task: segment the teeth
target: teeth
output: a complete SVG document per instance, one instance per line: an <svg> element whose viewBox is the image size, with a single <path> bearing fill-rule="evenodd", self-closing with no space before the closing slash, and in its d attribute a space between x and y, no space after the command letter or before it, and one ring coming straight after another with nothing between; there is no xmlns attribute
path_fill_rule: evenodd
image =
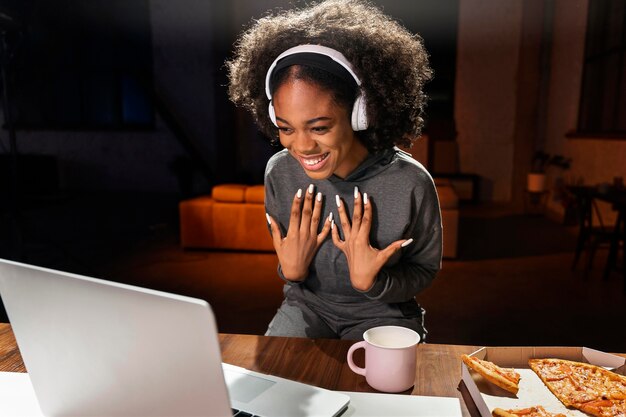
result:
<svg viewBox="0 0 626 417"><path fill-rule="evenodd" d="M314 159L310 159L302 158L303 162L307 165L312 166L317 164L323 160L328 156L328 152L320 157Z"/></svg>

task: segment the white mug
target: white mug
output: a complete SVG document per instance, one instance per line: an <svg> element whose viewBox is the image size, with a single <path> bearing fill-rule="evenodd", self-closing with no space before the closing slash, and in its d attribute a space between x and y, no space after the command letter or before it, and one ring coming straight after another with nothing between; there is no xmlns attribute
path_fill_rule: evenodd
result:
<svg viewBox="0 0 626 417"><path fill-rule="evenodd" d="M416 365L416 351L420 338L419 334L408 328L396 326L380 326L368 330L363 334L364 341L358 342L351 346L347 355L348 364L353 372L365 376L367 383L373 388L384 392L395 393L407 390L415 385ZM354 351L360 348L365 349L365 367L361 368L355 365L352 358Z"/></svg>

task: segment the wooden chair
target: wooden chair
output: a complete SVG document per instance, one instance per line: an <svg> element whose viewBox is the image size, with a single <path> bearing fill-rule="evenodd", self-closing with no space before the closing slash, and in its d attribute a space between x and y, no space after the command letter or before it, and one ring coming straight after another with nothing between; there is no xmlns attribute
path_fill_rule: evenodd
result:
<svg viewBox="0 0 626 417"><path fill-rule="evenodd" d="M586 278L593 266L593 262L597 249L602 246L610 247L610 254L613 251L614 245L618 243L618 238L615 227L605 225L602 218L601 214L593 197L585 196L579 196L578 201L580 209L579 228L579 233L572 269L575 269L582 253L586 249L588 250L587 263L584 272L584 277ZM608 261L605 268L604 277L606 278L610 269ZM597 225L594 221L594 212L597 219Z"/></svg>
<svg viewBox="0 0 626 417"><path fill-rule="evenodd" d="M618 213L618 217L611 237L609 252L606 265L603 274L603 279L608 280L610 273L613 269L621 270L623 275L624 284L623 285L623 291L626 295L626 271L625 267L626 261L626 250L625 246L626 232L626 220L624 217L624 211L620 210ZM621 250L621 267L617 264L620 248Z"/></svg>

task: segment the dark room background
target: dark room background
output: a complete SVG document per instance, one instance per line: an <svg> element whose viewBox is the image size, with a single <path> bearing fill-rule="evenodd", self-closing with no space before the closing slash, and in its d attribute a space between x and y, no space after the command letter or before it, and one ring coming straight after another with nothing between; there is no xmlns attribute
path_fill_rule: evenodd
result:
<svg viewBox="0 0 626 417"><path fill-rule="evenodd" d="M212 184L228 182L260 183L267 158L275 151L256 132L247 115L234 108L227 99L224 61L230 53L235 36L255 17L260 17L269 9L290 7L291 1L199 1L119 0L55 1L21 0L3 2L2 9L15 21L6 37L9 105L16 131L18 150L21 155L38 154L54 158L37 176L58 177L58 187L65 189L92 190L130 190L190 194L206 192ZM436 75L428 90L430 97L429 124L442 135L453 135L453 97L458 0L436 1L379 1L375 2L410 29L424 37ZM1 151L8 152L5 129Z"/></svg>
<svg viewBox="0 0 626 417"><path fill-rule="evenodd" d="M258 133L248 114L234 107L227 97L225 61L229 56L236 36L255 19L272 10L306 4L302 1L114 0L1 0L0 11L2 82L0 161L1 222L0 257L99 277L101 268L147 234L178 227L177 203L184 198L210 193L212 185L226 183L262 184L265 163L277 149ZM454 139L454 90L458 8L458 0L424 1L377 0L373 2L425 40L436 76L429 85L428 130L443 139Z"/></svg>

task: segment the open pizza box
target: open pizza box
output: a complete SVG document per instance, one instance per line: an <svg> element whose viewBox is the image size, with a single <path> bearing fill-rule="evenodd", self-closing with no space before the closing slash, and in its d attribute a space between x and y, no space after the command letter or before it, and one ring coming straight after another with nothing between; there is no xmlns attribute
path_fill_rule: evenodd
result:
<svg viewBox="0 0 626 417"><path fill-rule="evenodd" d="M588 363L603 367L622 375L626 375L626 358L583 347L485 347L469 355L488 361L505 368L515 368L521 376L517 395L508 392L494 385L475 372L470 370L461 360L461 368L462 380L465 384L482 417L490 417L493 408L514 409L520 409L538 405L542 406L548 411L554 413L560 413L573 417L589 417L581 411L566 408L550 391L528 365L528 360L538 358L556 358Z"/></svg>

